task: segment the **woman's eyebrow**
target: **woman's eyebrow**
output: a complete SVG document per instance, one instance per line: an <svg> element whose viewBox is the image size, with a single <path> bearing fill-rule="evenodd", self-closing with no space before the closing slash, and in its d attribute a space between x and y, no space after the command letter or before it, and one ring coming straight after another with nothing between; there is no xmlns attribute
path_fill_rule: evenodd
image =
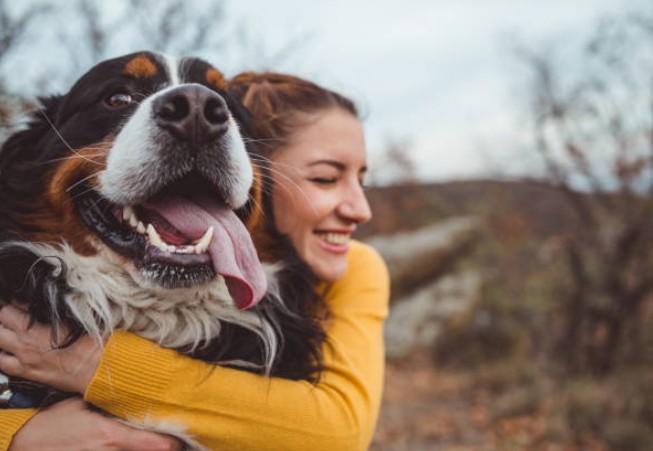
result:
<svg viewBox="0 0 653 451"><path fill-rule="evenodd" d="M317 165L324 164L331 166L341 171L343 171L346 169L346 165L343 163L339 161L335 160L330 160L326 159L328 160L320 160L314 161L308 164L309 168Z"/></svg>

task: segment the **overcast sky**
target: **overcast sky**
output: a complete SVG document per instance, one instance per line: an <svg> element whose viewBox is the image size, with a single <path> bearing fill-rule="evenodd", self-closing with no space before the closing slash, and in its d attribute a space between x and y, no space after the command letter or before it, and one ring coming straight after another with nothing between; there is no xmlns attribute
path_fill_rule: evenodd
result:
<svg viewBox="0 0 653 451"><path fill-rule="evenodd" d="M203 55L230 75L242 69L270 69L290 72L308 77L353 97L365 113L365 122L372 169L379 167L380 151L388 140L407 141L421 178L429 181L489 175L498 170L516 170L529 164L517 149L523 141L526 69L518 63L511 49L518 43L534 48L569 46L587 36L600 17L636 9L653 13L653 0L366 0L226 0L226 17L230 24L241 23L250 38L246 56L237 53L217 62L218 55ZM19 52L9 73L28 71L62 46L56 38L56 26L39 31L29 51ZM287 57L270 65L269 56L289 44L291 49ZM196 2L214 0L187 1L188 8L198 7ZM77 28L73 22L66 27L74 33ZM113 2L100 3L110 11ZM66 58L58 58L59 64L67 64ZM225 23L216 20L216 26L225 27Z"/></svg>
<svg viewBox="0 0 653 451"><path fill-rule="evenodd" d="M523 102L520 84L525 73L509 49L518 41L531 46L564 46L585 37L602 15L624 12L636 6L653 8L651 0L415 0L333 0L327 1L307 0L300 2L289 0L240 0L229 3L229 11L234 17L243 18L249 26L263 37L264 45L271 49L298 36L307 38L304 45L282 65L281 69L305 75L353 96L367 111L366 127L372 163L386 139L411 139L413 155L422 178L439 180L482 175L499 167L518 167L522 164L515 150Z"/></svg>

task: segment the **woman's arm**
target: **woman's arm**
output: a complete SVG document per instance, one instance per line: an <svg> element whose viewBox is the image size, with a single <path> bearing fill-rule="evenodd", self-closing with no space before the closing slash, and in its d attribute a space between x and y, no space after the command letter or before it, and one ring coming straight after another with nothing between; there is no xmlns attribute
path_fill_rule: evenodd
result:
<svg viewBox="0 0 653 451"><path fill-rule="evenodd" d="M350 251L348 275L332 286L326 298L333 314L328 329L328 343L325 347L325 370L318 385L275 378L267 379L241 371L208 365L160 348L131 334L115 333L107 345L99 369L86 392L85 399L119 417L149 422L165 421L183 428L199 442L211 449L361 450L367 448L372 436L380 405L383 376L383 358L382 324L386 315L389 292L387 270L377 253L365 245L354 243Z"/></svg>
<svg viewBox="0 0 653 451"><path fill-rule="evenodd" d="M331 450L366 449L371 438L380 405L383 374L383 357L382 324L386 316L389 291L387 270L377 253L367 246L353 242L348 258L348 272L344 279L332 285L326 297L332 314L327 330L329 339L324 351L325 369L318 385L276 378L268 379L242 371L213 366L182 356L127 333L115 333L106 345L99 368L84 395L88 401L117 416L153 426L166 424L166 430L185 431L210 449L326 449ZM57 372L57 361L50 350L30 369L33 374L41 372L44 361L49 378ZM17 346L13 354L23 363L24 346L19 346L8 336L3 346ZM22 367L14 361L17 375L24 376ZM58 386L54 378L51 385Z"/></svg>
<svg viewBox="0 0 653 451"><path fill-rule="evenodd" d="M9 409L5 410L0 410L0 450L8 450L11 442L14 436L38 411L35 409Z"/></svg>
<svg viewBox="0 0 653 451"><path fill-rule="evenodd" d="M79 398L72 398L37 412L31 409L0 410L0 450L23 451L48 449L74 451L78 450L113 451L124 451L159 450L164 451L181 449L181 443L172 437L132 428L106 416L89 410L87 404ZM18 419L22 427L18 430L13 422ZM8 434L8 430L14 430L15 434ZM6 420L12 424L5 424Z"/></svg>

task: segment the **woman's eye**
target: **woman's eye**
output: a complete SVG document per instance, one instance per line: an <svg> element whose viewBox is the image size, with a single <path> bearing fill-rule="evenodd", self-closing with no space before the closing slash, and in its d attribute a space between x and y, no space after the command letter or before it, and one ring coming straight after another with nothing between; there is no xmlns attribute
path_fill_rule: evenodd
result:
<svg viewBox="0 0 653 451"><path fill-rule="evenodd" d="M319 177L310 179L312 182L319 184L331 184L336 182L336 178L328 178Z"/></svg>
<svg viewBox="0 0 653 451"><path fill-rule="evenodd" d="M132 95L126 92L120 92L112 95L107 98L105 102L109 107L114 108L118 108L125 107L129 105L134 101Z"/></svg>

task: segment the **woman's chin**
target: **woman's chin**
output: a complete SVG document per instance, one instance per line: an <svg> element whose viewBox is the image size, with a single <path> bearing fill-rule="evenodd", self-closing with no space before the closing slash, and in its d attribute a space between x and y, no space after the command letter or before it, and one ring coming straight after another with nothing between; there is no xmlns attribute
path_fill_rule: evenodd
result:
<svg viewBox="0 0 653 451"><path fill-rule="evenodd" d="M302 252L300 250L300 258L306 262L316 277L320 280L326 282L334 282L344 277L347 269L347 253L349 249L349 242L340 244L329 243L319 237L313 236L311 240L306 242Z"/></svg>
<svg viewBox="0 0 653 451"><path fill-rule="evenodd" d="M334 282L344 277L347 267L346 254L342 254L337 257L331 256L331 258L322 258L313 264L309 263L309 265L316 276L321 280L327 282Z"/></svg>

